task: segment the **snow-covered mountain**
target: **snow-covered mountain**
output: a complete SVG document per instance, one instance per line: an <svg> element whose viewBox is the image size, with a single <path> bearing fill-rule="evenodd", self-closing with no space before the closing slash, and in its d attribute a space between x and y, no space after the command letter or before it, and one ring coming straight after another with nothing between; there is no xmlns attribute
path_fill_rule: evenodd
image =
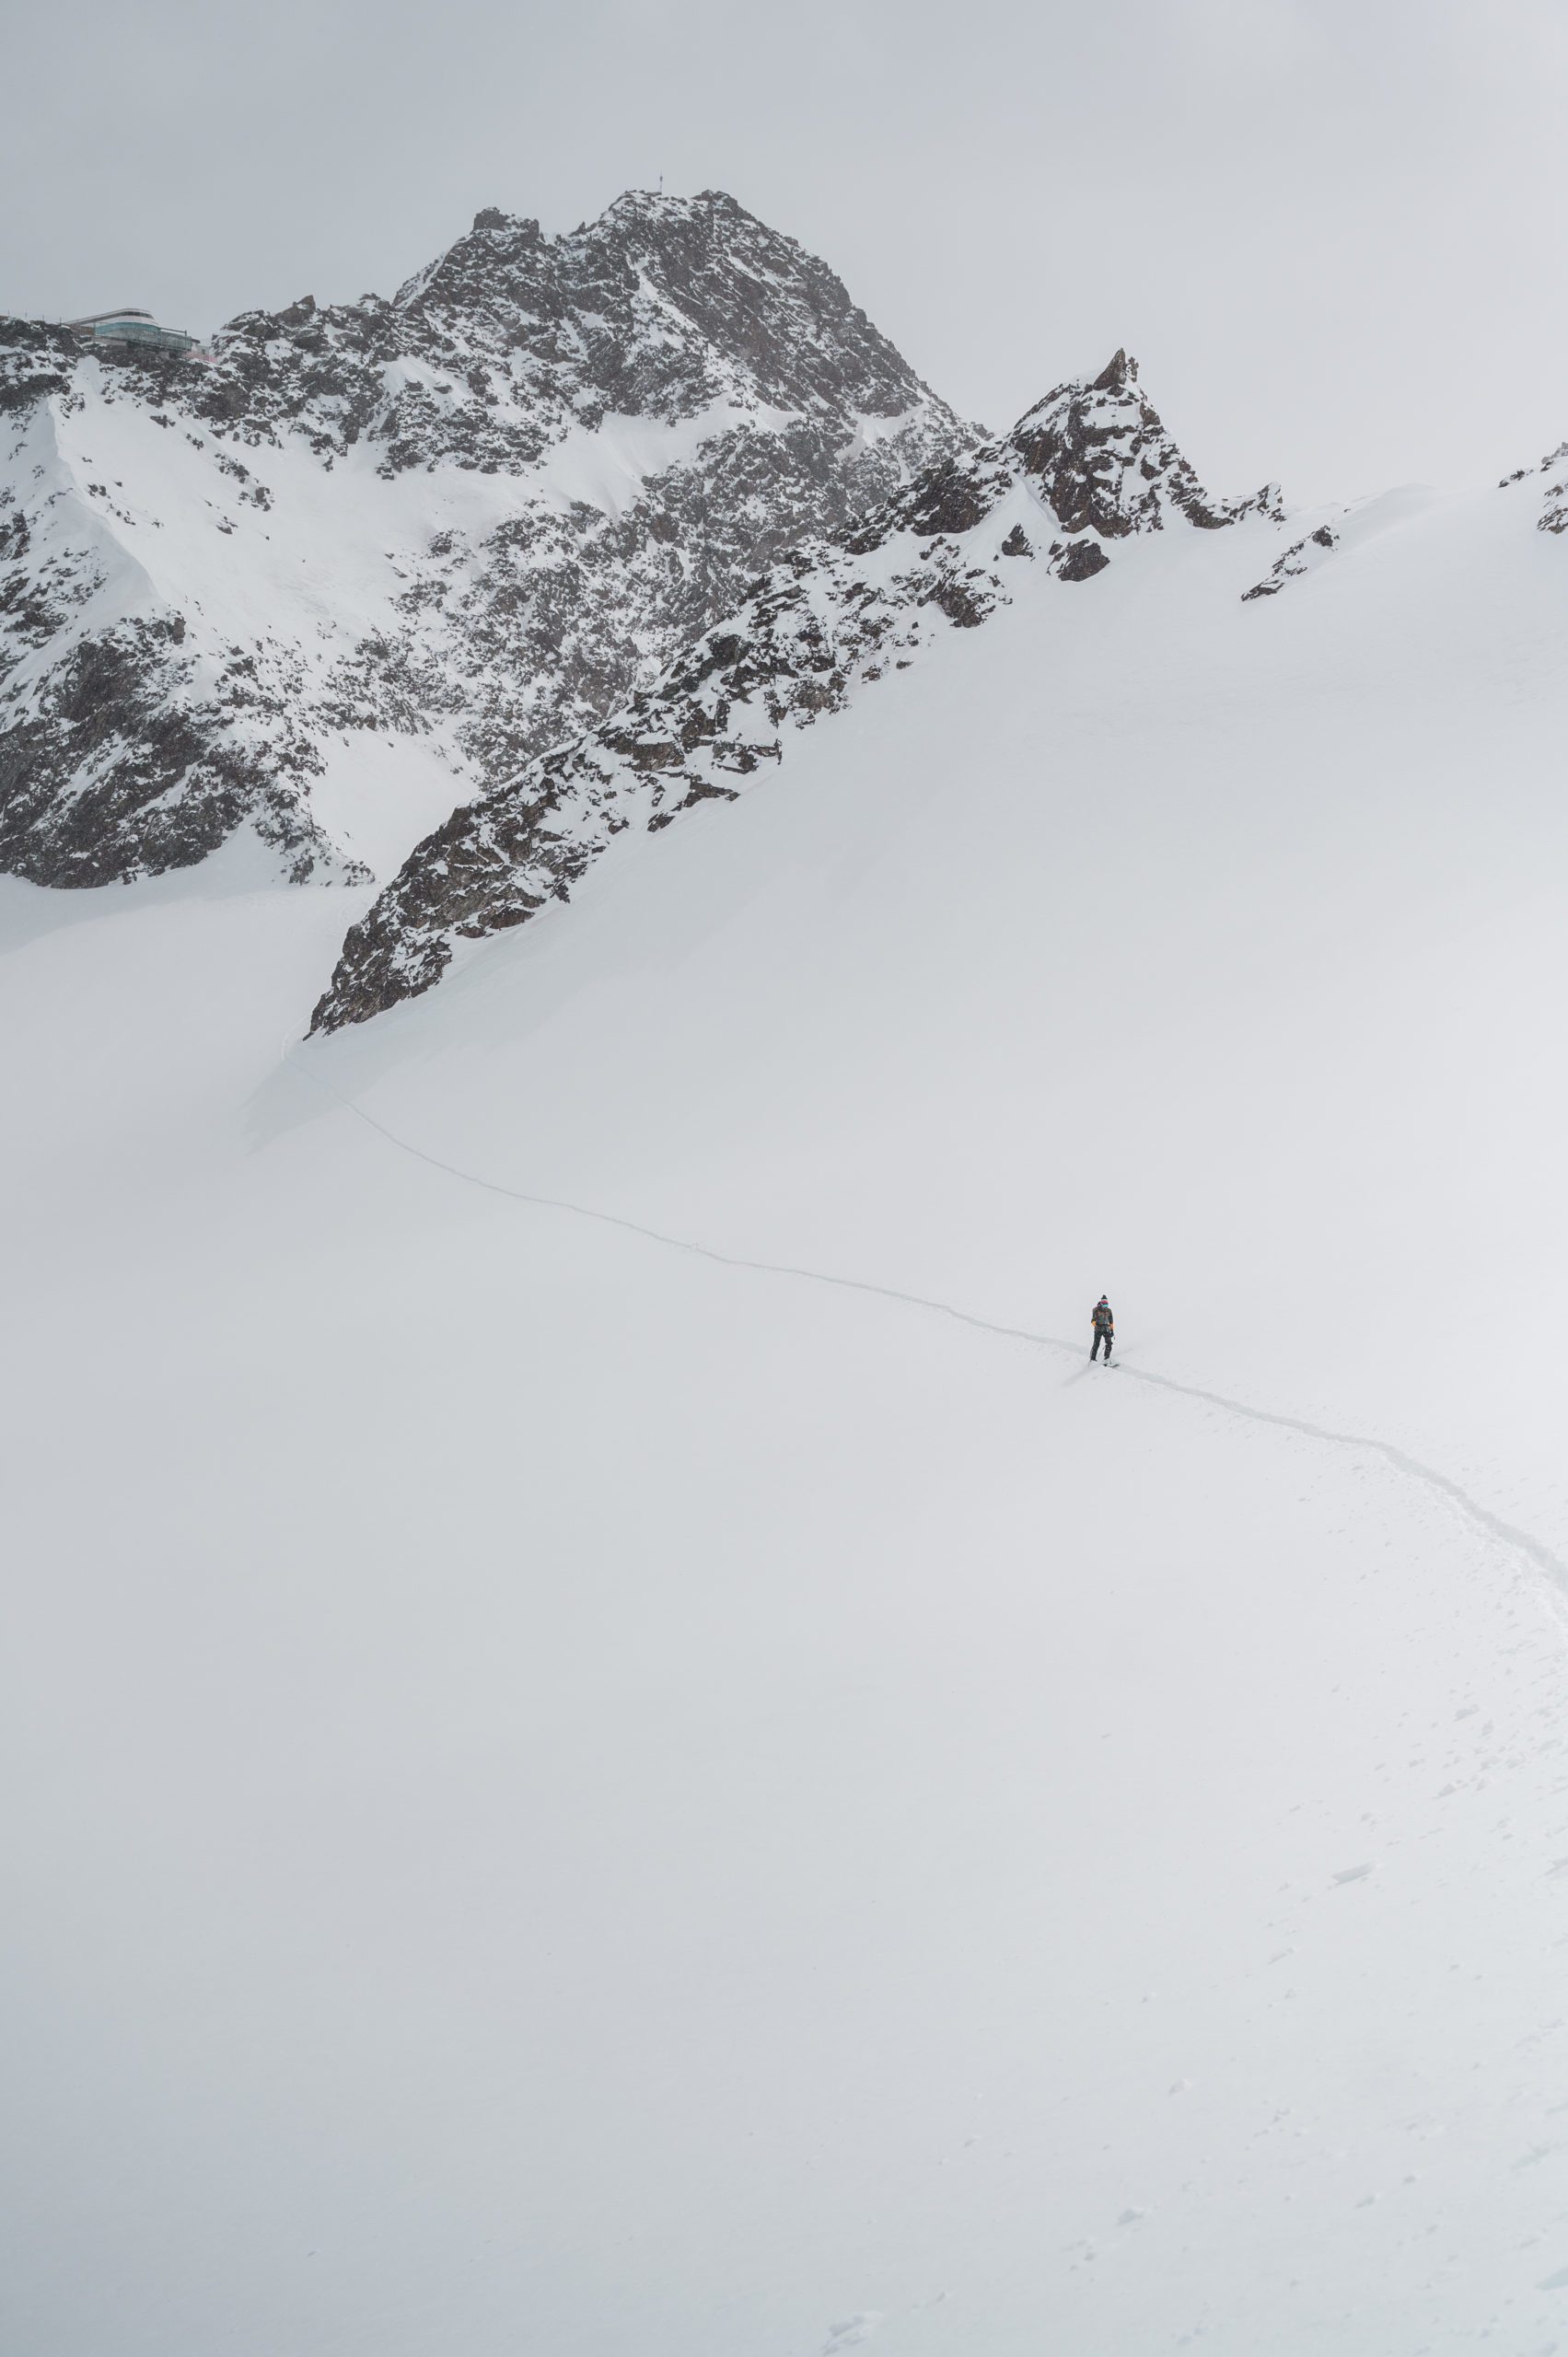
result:
<svg viewBox="0 0 1568 2357"><path fill-rule="evenodd" d="M438 990L300 1044L350 894L276 888L248 844L121 892L62 894L0 878L6 1620L0 1691L7 1922L0 1959L11 2255L0 2279L0 2348L54 2357L1539 2357L1568 2339L1568 1525L1559 1337L1568 1330L1568 1109L1556 1081L1568 984L1568 553L1560 466L1459 495L1083 538L1109 563L1063 584L1045 505L1007 459L1008 484L966 535L985 623L890 607L886 674L671 827L632 824L535 920L463 947ZM842 558L965 582L962 470L947 528ZM1115 1303L1119 1367L1087 1366L1089 1304ZM1267 598L1247 596L1305 538L1314 563Z"/></svg>
<svg viewBox="0 0 1568 2357"><path fill-rule="evenodd" d="M1063 585L1092 581L1121 540L1174 527L1217 530L1248 517L1281 517L1275 486L1237 502L1207 493L1141 389L1135 363L1120 351L1096 378L1056 388L1006 435L936 463L837 545L817 541L787 552L739 607L587 736L540 757L521 776L451 817L421 845L349 936L332 982L315 1011L317 1029L362 1019L434 983L458 944L519 923L569 886L627 828L657 830L703 801L734 799L750 779L772 774L793 732L842 708L858 689L903 668L947 630L975 628L1010 599L1017 568L1037 565Z"/></svg>
<svg viewBox="0 0 1568 2357"><path fill-rule="evenodd" d="M240 315L216 336L207 364L142 355L106 359L61 329L0 320L0 865L38 882L81 886L193 863L248 824L296 879L390 873L412 842L454 807L593 723L739 600L749 581L805 534L842 529L937 457L975 441L857 308L830 269L719 193L684 200L633 192L574 234L546 239L535 223L493 212L391 298Z"/></svg>
<svg viewBox="0 0 1568 2357"><path fill-rule="evenodd" d="M5 529L16 839L40 876L191 862L105 893L0 877L6 1643L0 1649L6 2356L635 2357L1547 2357L1568 2342L1568 1514L1558 1334L1568 1332L1568 1105L1556 1083L1568 983L1568 447L1474 493L1404 489L1301 514L1204 490L1121 356L985 444L970 441L813 274L734 213L633 201L553 247L494 219L394 303L235 325L211 371L101 366L48 331L6 345L17 463ZM697 567L701 497L725 481L726 602ZM378 899L350 854L392 855L492 764ZM1087 1364L1089 1305L1108 1291L1119 1322L1114 1370ZM515 761L547 710L588 720Z"/></svg>

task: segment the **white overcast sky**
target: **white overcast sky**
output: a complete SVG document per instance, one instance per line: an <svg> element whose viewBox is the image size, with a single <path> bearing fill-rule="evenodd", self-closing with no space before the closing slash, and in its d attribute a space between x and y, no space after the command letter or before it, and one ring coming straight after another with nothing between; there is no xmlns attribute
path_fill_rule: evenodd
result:
<svg viewBox="0 0 1568 2357"><path fill-rule="evenodd" d="M1568 75L1568 5L1531 0L0 0L6 125L0 145L0 309L51 316L131 300L201 331L246 307L390 290L493 203L561 229L597 214L625 186L720 187L821 254L935 388L970 414L1001 426L1060 378L1098 367L1120 343L1138 354L1146 388L1205 477L1226 492L1277 475L1295 500L1350 495L1411 479L1488 479L1568 437L1568 309L1562 298L1568 193L1562 117Z"/></svg>

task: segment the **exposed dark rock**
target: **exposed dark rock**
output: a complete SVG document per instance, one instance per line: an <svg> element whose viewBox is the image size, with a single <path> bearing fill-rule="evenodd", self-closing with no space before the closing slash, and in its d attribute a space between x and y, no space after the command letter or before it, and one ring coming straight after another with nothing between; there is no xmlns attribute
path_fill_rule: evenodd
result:
<svg viewBox="0 0 1568 2357"><path fill-rule="evenodd" d="M1243 603L1279 594L1288 582L1315 569L1318 562L1308 553L1313 548L1328 553L1339 545L1339 537L1330 526L1322 525L1286 550L1262 579L1242 594Z"/></svg>
<svg viewBox="0 0 1568 2357"><path fill-rule="evenodd" d="M27 411L41 401L67 390L72 369L80 355L80 346L69 331L42 322L23 320L0 315L0 416Z"/></svg>
<svg viewBox="0 0 1568 2357"><path fill-rule="evenodd" d="M738 369L750 400L841 428L848 414L901 417L926 391L826 266L715 191L687 200L628 192L598 220L560 238L543 239L538 224L487 208L466 236L387 301L377 297L318 311L302 324L291 313L242 315L213 340L217 367L190 388L191 404L213 417L243 416L248 438L273 439L305 419L341 453L366 432L385 447L394 472L444 459L466 468L529 466L568 430L597 426L607 414L691 418L735 388ZM389 389L388 370L409 359L418 365ZM430 368L447 369L447 394L436 399Z"/></svg>
<svg viewBox="0 0 1568 2357"><path fill-rule="evenodd" d="M1545 456L1537 472L1556 478L1548 483L1543 498L1542 513L1538 520L1538 529L1558 536L1568 530L1568 442Z"/></svg>
<svg viewBox="0 0 1568 2357"><path fill-rule="evenodd" d="M974 587L968 582L949 575L939 581L931 592L931 601L940 607L956 627L975 628L987 618L993 601L988 599L985 593L988 586L980 575Z"/></svg>
<svg viewBox="0 0 1568 2357"><path fill-rule="evenodd" d="M1109 560L1102 545L1093 539L1068 544L1052 563L1051 569L1057 578L1064 582L1079 582L1092 578L1108 565Z"/></svg>
<svg viewBox="0 0 1568 2357"><path fill-rule="evenodd" d="M0 865L38 883L86 887L192 864L217 847L245 818L277 850L296 881L337 864L300 791L316 758L303 738L260 761L251 747L226 737L222 710L194 695L176 653L185 633L178 622L132 621L80 644L52 677L39 709L0 738Z"/></svg>
<svg viewBox="0 0 1568 2357"><path fill-rule="evenodd" d="M1248 512L1279 513L1277 493L1272 485L1245 503L1213 502L1139 389L1136 364L1120 350L1092 384L1067 387L1050 396L1022 420L1010 439L1058 521L1069 532L1092 530L1112 540L1138 530L1159 529L1172 509L1200 528L1220 528Z"/></svg>
<svg viewBox="0 0 1568 2357"><path fill-rule="evenodd" d="M1568 533L1568 441L1549 451L1536 466L1517 469L1501 479L1497 488L1506 491L1518 483L1543 476L1550 478L1543 493L1541 512L1538 519L1538 528L1551 535Z"/></svg>
<svg viewBox="0 0 1568 2357"><path fill-rule="evenodd" d="M936 469L917 490L908 509L908 528L921 536L967 532L981 520L988 508L984 484L973 474L952 463Z"/></svg>

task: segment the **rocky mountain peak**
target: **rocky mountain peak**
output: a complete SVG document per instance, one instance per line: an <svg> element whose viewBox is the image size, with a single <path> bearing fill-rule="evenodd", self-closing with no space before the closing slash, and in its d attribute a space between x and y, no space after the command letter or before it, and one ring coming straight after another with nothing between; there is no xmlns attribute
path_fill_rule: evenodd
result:
<svg viewBox="0 0 1568 2357"><path fill-rule="evenodd" d="M1098 377L1060 386L1022 417L1007 440L1065 531L1091 530L1111 540L1137 531L1159 529L1173 512L1199 528L1218 528L1256 509L1265 494L1240 502L1219 501L1207 493L1140 387L1136 361L1121 349Z"/></svg>
<svg viewBox="0 0 1568 2357"><path fill-rule="evenodd" d="M943 453L970 449L979 437L932 395L824 263L717 192L688 199L630 192L597 220L559 238L494 206L392 297L242 313L215 338L210 363L102 355L63 330L0 319L0 865L45 883L83 885L196 861L248 822L296 877L395 862L364 817L335 834L316 815L343 778L399 768L424 824L590 726L741 599L749 584L802 539L848 529Z"/></svg>
<svg viewBox="0 0 1568 2357"><path fill-rule="evenodd" d="M477 212L470 228L441 254L401 285L393 298L393 308L404 311L435 291L458 308L467 305L479 309L497 300L528 299L538 279L538 255L546 243L537 219L511 215L494 207Z"/></svg>
<svg viewBox="0 0 1568 2357"><path fill-rule="evenodd" d="M319 308L309 302L237 317L213 339L214 368L178 389L182 401L216 424L243 415L247 439L304 433L321 454L374 440L391 472L445 462L488 471L532 465L569 434L614 414L682 423L720 406L740 413L784 410L847 435L860 419L893 420L941 406L824 263L719 191L689 198L629 191L595 220L560 237L544 237L536 220L486 207L465 234L401 285L394 296Z"/></svg>
<svg viewBox="0 0 1568 2357"><path fill-rule="evenodd" d="M472 233L491 232L504 234L517 229L536 242L540 236L540 226L537 220L524 219L509 215L498 208L483 208L474 215Z"/></svg>
<svg viewBox="0 0 1568 2357"><path fill-rule="evenodd" d="M1107 366L1093 381L1091 389L1099 392L1120 391L1137 381L1138 371L1135 360L1130 358L1124 349L1120 347Z"/></svg>
<svg viewBox="0 0 1568 2357"><path fill-rule="evenodd" d="M1060 384L1024 414L1011 433L945 459L900 495L885 514L867 520L849 544L863 554L900 529L926 536L969 534L1004 503L1022 480L1062 534L1074 538L1052 550L1054 563L1066 579L1090 579L1109 560L1103 542L1163 528L1173 517L1202 529L1221 528L1251 513L1280 515L1277 485L1234 502L1208 493L1140 387L1137 362L1120 349L1098 376Z"/></svg>

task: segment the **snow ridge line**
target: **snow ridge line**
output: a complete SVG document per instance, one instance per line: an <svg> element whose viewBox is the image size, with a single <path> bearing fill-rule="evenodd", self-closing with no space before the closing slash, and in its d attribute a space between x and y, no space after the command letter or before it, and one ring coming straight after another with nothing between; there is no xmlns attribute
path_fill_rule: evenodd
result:
<svg viewBox="0 0 1568 2357"><path fill-rule="evenodd" d="M1080 1361L1085 1356L1080 1344L990 1319L941 1300L867 1280L733 1254L608 1212L511 1187L455 1166L399 1136L317 1072L296 1066L343 1107L399 1150L462 1182L532 1207L550 1209L621 1230L733 1270L773 1275L881 1298L943 1317L981 1332L1062 1352ZM1120 1361L1116 1368L1132 1380L1174 1392L1259 1423L1283 1428L1332 1446L1362 1449L1378 1455L1397 1471L1429 1487L1453 1503L1482 1533L1516 1550L1568 1596L1568 1564L1536 1537L1495 1515L1449 1476L1376 1436L1344 1432L1246 1403ZM294 1066L292 1048L285 1046L280 1061Z"/></svg>

